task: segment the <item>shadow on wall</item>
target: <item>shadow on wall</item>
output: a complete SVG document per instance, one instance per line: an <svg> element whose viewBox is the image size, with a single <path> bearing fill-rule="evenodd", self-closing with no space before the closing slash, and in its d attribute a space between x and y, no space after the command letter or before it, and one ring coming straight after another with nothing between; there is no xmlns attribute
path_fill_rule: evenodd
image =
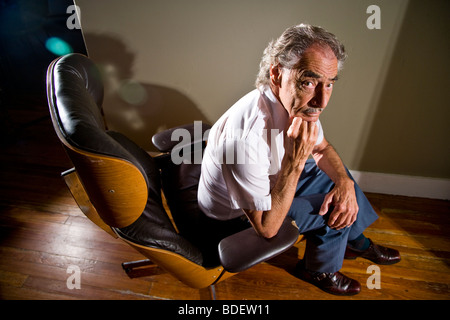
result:
<svg viewBox="0 0 450 320"><path fill-rule="evenodd" d="M105 87L104 110L106 119L109 129L123 133L147 151L156 151L151 141L151 137L159 131L195 121L201 121L208 123L209 121L189 98L177 90L162 86L139 82L133 79L132 69L135 56L118 37L104 34L92 34L86 33L85 38L90 58L98 65L103 75ZM148 63L152 63L151 57Z"/></svg>
<svg viewBox="0 0 450 320"><path fill-rule="evenodd" d="M450 49L450 24L448 18L450 2L446 0L433 1L429 2L414 0L409 2L390 64L373 120L369 128L369 134L358 169L362 171L391 173L398 174L442 178L450 179L450 150L448 146L450 110L447 105L450 98L450 92L444 85L450 72L450 65L447 60Z"/></svg>

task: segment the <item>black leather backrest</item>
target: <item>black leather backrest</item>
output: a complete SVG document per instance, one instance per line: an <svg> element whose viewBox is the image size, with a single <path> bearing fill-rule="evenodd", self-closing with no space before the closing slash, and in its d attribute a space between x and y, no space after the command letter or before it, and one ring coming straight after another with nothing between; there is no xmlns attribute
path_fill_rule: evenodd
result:
<svg viewBox="0 0 450 320"><path fill-rule="evenodd" d="M103 87L100 73L94 63L84 55L78 54L70 54L55 60L49 67L47 78L47 92L50 110L56 133L65 146L89 197L104 221L111 226L120 227L135 221L144 210L149 187L155 190L160 190L159 174L152 180L148 180L149 172L144 168L151 168L150 176L157 171L151 157L138 159L127 149L133 142L123 143L124 139L117 139L120 134L112 135L107 132L102 113ZM122 177L129 180L133 188L128 188L126 184L121 182Z"/></svg>
<svg viewBox="0 0 450 320"><path fill-rule="evenodd" d="M100 154L120 157L125 159L129 157L122 147L107 135L103 115L102 105L103 97L103 86L100 73L94 63L88 58L80 54L70 54L59 59L54 63L52 75L53 91L52 98L55 108L54 108L60 131L64 138L73 146L82 150Z"/></svg>

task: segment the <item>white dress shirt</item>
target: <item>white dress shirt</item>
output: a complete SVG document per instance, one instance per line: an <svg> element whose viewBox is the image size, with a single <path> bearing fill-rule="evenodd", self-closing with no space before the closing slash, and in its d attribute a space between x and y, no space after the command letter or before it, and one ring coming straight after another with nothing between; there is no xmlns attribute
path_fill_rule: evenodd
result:
<svg viewBox="0 0 450 320"><path fill-rule="evenodd" d="M287 111L276 98L269 87L263 87L253 90L238 101L213 125L209 134L207 145L203 157L198 193L199 206L206 215L219 220L228 220L243 215L242 209L257 210L271 210L271 191L277 179L284 153L284 134L289 118ZM323 132L321 124L317 121L319 132L316 145L321 143L323 139Z"/></svg>

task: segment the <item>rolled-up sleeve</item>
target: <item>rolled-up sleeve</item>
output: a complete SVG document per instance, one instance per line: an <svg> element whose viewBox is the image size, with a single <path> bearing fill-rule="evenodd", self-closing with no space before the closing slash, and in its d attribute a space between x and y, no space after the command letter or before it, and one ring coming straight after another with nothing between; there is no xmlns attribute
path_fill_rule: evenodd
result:
<svg viewBox="0 0 450 320"><path fill-rule="evenodd" d="M223 158L222 169L223 177L229 193L230 204L233 209L238 209L261 210L263 211L271 209L271 201L269 171L270 163L268 156L268 147L266 142L262 139L249 139L245 140L233 139L224 141L222 150Z"/></svg>

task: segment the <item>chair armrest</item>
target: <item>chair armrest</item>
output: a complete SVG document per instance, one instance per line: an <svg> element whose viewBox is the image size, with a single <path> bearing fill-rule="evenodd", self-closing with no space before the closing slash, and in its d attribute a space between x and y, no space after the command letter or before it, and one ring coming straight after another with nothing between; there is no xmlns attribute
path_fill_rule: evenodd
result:
<svg viewBox="0 0 450 320"><path fill-rule="evenodd" d="M219 257L222 265L226 271L233 273L241 272L255 265L270 259L285 251L295 244L299 236L298 228L295 226L294 222L290 217L286 217L278 233L275 237L269 239L259 236L253 228L249 228L223 239L219 244Z"/></svg>

